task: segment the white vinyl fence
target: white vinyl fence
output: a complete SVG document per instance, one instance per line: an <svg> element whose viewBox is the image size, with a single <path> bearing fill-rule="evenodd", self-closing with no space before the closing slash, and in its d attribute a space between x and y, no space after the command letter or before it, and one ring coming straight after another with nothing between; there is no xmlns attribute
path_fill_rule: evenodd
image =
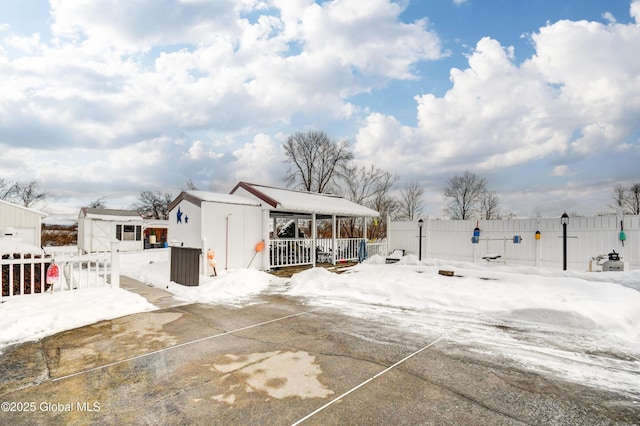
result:
<svg viewBox="0 0 640 426"><path fill-rule="evenodd" d="M115 242L111 252L93 253L84 255L68 252L56 252L44 255L40 253L32 254L17 254L5 256L0 259L2 298L24 295L31 295L45 292L57 292L88 288L105 287L118 288L120 280L119 269L119 253ZM58 271L57 278L47 273L52 264L57 265Z"/></svg>
<svg viewBox="0 0 640 426"><path fill-rule="evenodd" d="M422 230L422 259L435 258L447 260L455 260L486 264L496 262L517 265L534 266L561 270L563 265L563 250L562 227L560 217L532 219L473 221L424 219ZM567 267L571 270L582 270L597 269L597 256L605 256L614 251L619 254L628 269L640 269L640 216L622 216L610 215L591 217L570 217L567 227ZM405 249L408 253L419 255L419 239L420 231L418 222L390 222L389 249ZM471 242L476 226L481 231L477 243ZM621 241L620 234L623 228L626 241ZM538 231L540 239L535 239Z"/></svg>

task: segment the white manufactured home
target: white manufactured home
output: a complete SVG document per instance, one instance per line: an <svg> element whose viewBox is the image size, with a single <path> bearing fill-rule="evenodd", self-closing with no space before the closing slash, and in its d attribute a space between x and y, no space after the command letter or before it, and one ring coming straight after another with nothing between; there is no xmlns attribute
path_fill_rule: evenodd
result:
<svg viewBox="0 0 640 426"><path fill-rule="evenodd" d="M82 252L86 253L110 251L112 241L119 241L119 251L136 251L143 250L143 219L136 211L92 208L81 208L78 218L78 249Z"/></svg>
<svg viewBox="0 0 640 426"><path fill-rule="evenodd" d="M41 238L42 220L48 215L39 211L21 206L1 200L0 201L0 232L4 235L11 235L23 242L37 247L41 247Z"/></svg>
<svg viewBox="0 0 640 426"><path fill-rule="evenodd" d="M200 249L203 259L210 250L214 253L218 270L252 267L261 270L298 265L312 265L318 263L334 263L349 260L358 260L367 249L366 219L363 234L360 238L339 238L338 224L341 219L366 218L378 218L380 213L337 196L290 190L240 182L228 194L199 191L184 191L170 204L169 245ZM329 228L333 230L330 238L318 238L316 230L319 220L330 222ZM280 231L285 227L293 229L287 236ZM206 264L201 260L201 272L206 274Z"/></svg>

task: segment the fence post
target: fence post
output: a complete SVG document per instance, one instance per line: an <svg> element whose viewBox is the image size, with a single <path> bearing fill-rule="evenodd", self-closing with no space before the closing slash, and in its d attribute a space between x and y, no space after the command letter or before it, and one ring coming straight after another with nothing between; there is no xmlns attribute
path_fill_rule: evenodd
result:
<svg viewBox="0 0 640 426"><path fill-rule="evenodd" d="M119 253L119 249L120 241L111 241L111 274L110 278L111 284L111 288L120 288Z"/></svg>

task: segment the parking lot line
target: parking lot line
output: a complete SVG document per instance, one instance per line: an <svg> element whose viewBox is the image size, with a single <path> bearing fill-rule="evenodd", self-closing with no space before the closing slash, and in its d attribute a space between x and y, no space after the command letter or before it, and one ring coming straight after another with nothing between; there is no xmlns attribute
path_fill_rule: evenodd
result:
<svg viewBox="0 0 640 426"><path fill-rule="evenodd" d="M128 362L171 350L219 337L254 328L276 322L295 317L314 312L324 308L320 307L308 311L304 311L255 324L224 332L179 344L172 346L147 353L128 358L92 368L67 375L52 379L51 382L55 382L91 372L107 368L116 365Z"/></svg>
<svg viewBox="0 0 640 426"><path fill-rule="evenodd" d="M439 342L444 337L441 337L436 340L432 342L420 349L412 353L394 364L347 391L340 395L306 416L292 424L292 426L296 426L307 420L316 414L360 388L365 385L386 373L416 355Z"/></svg>

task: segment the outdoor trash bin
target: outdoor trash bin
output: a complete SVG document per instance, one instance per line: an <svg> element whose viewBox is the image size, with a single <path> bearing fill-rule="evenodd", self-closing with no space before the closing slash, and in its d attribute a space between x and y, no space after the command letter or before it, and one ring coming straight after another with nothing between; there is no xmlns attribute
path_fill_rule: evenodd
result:
<svg viewBox="0 0 640 426"><path fill-rule="evenodd" d="M202 252L200 248L178 247L171 247L170 266L170 281L187 286L199 286L200 266L200 257Z"/></svg>

